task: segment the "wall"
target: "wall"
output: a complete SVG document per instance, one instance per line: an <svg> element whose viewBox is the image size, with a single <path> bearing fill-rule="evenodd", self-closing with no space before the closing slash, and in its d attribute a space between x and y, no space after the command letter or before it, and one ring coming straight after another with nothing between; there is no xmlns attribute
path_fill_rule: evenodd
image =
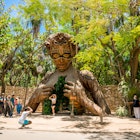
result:
<svg viewBox="0 0 140 140"><path fill-rule="evenodd" d="M35 89L36 88L29 88L27 89L23 87L8 86L7 85L5 95L8 96L9 95L13 95L14 94L16 99L16 97L20 97L21 101L22 99L22 104L23 106L27 104L28 101ZM37 112L42 112L42 108L41 103L37 110Z"/></svg>
<svg viewBox="0 0 140 140"><path fill-rule="evenodd" d="M121 94L119 93L117 89L118 87L115 85L110 85L106 86L102 86L101 88L105 96L105 98L109 107L110 107L111 111L111 112L115 112L115 111L117 108L118 107L123 105L123 102ZM20 97L22 100L24 105L24 103L26 92L26 88L21 87L17 87L7 86L6 89L6 93L4 94L9 95L10 95L14 94L16 98L17 97ZM27 95L25 104L27 103L30 97L35 89L36 88L29 88L27 92ZM42 108L41 103L37 110L37 112L42 112Z"/></svg>
<svg viewBox="0 0 140 140"><path fill-rule="evenodd" d="M114 111L115 113L116 109L120 106L123 106L124 104L123 99L122 101L122 96L118 91L118 86L116 85L106 85L108 86L103 86L101 87L102 89L103 94L104 92L105 98L106 100L108 105L113 113Z"/></svg>

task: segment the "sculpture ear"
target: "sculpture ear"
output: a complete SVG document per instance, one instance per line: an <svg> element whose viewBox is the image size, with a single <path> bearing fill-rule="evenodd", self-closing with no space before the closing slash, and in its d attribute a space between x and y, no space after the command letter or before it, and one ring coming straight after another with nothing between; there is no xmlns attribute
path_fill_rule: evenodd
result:
<svg viewBox="0 0 140 140"><path fill-rule="evenodd" d="M50 49L50 42L46 41L44 44L49 51Z"/></svg>
<svg viewBox="0 0 140 140"><path fill-rule="evenodd" d="M72 56L75 56L78 52L80 50L78 45L76 45L72 43L71 46L71 52Z"/></svg>

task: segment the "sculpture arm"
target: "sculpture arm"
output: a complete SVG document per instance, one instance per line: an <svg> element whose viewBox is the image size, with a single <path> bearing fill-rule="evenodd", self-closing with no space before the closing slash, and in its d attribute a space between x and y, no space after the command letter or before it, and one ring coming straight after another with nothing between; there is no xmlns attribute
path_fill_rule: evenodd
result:
<svg viewBox="0 0 140 140"><path fill-rule="evenodd" d="M37 108L41 101L42 103L44 101L44 99L49 98L50 94L51 96L51 92L53 89L53 87L48 87L46 84L50 77L53 73L47 73L43 79L40 83L39 85L32 94L32 95L29 100L27 105L25 106L30 106L33 110L33 112L35 112Z"/></svg>
<svg viewBox="0 0 140 140"><path fill-rule="evenodd" d="M90 100L87 96L84 88L78 80L76 83L74 83L70 81L68 81L66 85L65 83L65 86L64 93L70 96L71 95L75 95L76 97L76 99L81 105L85 106L88 110L94 114L101 116L103 115L103 111L102 110L98 105L93 102L95 101Z"/></svg>
<svg viewBox="0 0 140 140"><path fill-rule="evenodd" d="M79 80L86 90L89 92L92 99L95 103L103 109L105 113L110 114L111 114L111 112L107 104L103 93L102 92L101 88L96 78L90 71L84 70L82 72L81 70L78 74Z"/></svg>
<svg viewBox="0 0 140 140"><path fill-rule="evenodd" d="M29 106L33 109L33 111L34 113L41 101L42 103L47 97L48 99L51 94L52 89L53 91L53 87L48 87L45 85L40 85L34 92L29 100L28 104L26 105Z"/></svg>

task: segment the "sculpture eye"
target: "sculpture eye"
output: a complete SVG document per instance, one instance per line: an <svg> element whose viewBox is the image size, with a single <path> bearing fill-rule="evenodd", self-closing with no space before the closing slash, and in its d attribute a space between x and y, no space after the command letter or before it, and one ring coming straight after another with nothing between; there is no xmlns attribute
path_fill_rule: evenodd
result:
<svg viewBox="0 0 140 140"><path fill-rule="evenodd" d="M62 55L61 55L57 53L53 53L52 56L53 59L56 59L61 57L62 59L62 57L65 58L70 58L71 56L71 54L69 53L65 53Z"/></svg>
<svg viewBox="0 0 140 140"><path fill-rule="evenodd" d="M59 42L55 40L54 43L54 44L58 45L59 43Z"/></svg>
<svg viewBox="0 0 140 140"><path fill-rule="evenodd" d="M67 44L67 42L68 41L64 40L63 39L62 44Z"/></svg>
<svg viewBox="0 0 140 140"><path fill-rule="evenodd" d="M72 55L70 53L66 53L64 54L63 55L64 58L68 58Z"/></svg>
<svg viewBox="0 0 140 140"><path fill-rule="evenodd" d="M59 54L55 53L53 55L52 53L52 58L55 59L59 58L61 56Z"/></svg>

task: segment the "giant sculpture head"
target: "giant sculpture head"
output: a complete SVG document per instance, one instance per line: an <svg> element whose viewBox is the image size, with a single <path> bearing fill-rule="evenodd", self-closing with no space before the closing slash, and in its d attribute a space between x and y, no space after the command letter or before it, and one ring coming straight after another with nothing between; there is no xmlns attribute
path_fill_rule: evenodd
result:
<svg viewBox="0 0 140 140"><path fill-rule="evenodd" d="M55 33L57 34L50 35L47 39L45 43L45 47L46 46L49 53L54 62L54 63L59 71L65 71L69 67L72 62L72 58L76 55L78 47L77 45L73 43L71 39L72 39L72 36L68 35L70 34L62 33Z"/></svg>

